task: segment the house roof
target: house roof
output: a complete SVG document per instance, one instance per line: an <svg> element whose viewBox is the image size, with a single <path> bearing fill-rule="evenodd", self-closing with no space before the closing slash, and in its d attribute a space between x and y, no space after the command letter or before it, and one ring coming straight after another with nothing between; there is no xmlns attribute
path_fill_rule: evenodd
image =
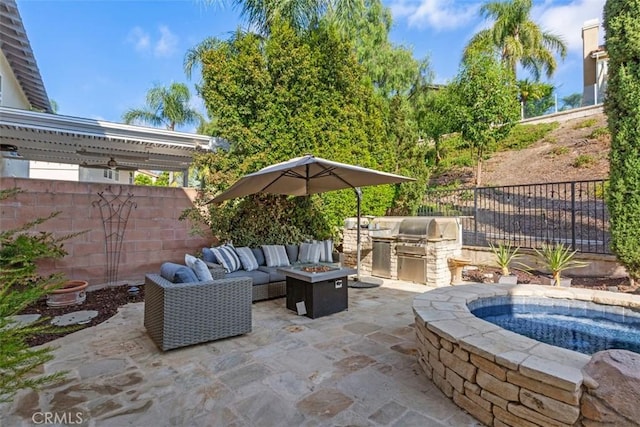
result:
<svg viewBox="0 0 640 427"><path fill-rule="evenodd" d="M16 78L33 109L48 112L52 112L50 101L45 88L21 18L15 0L1 0L0 5L0 48L10 65Z"/></svg>
<svg viewBox="0 0 640 427"><path fill-rule="evenodd" d="M194 153L213 149L220 144L219 138L213 138L208 136L90 119L44 113L4 107L0 107L0 141L2 156L31 160L92 166L104 166L112 159L120 166L135 169L174 171L186 170L192 161Z"/></svg>

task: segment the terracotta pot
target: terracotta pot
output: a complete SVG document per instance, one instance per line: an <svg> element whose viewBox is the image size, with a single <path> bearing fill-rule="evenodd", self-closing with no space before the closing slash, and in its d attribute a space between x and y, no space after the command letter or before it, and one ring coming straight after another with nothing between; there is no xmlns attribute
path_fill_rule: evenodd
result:
<svg viewBox="0 0 640 427"><path fill-rule="evenodd" d="M82 304L86 299L86 289L88 285L88 281L76 280L69 280L60 288L52 290L47 296L47 305L51 307L59 307Z"/></svg>

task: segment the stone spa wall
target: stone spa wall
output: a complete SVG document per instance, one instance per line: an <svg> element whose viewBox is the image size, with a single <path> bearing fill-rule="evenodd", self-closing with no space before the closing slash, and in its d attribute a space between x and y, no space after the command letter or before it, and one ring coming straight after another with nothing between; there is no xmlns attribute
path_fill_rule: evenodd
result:
<svg viewBox="0 0 640 427"><path fill-rule="evenodd" d="M575 300L640 309L640 296L574 288L559 288L531 285L482 285L478 284L434 289L414 298L418 355L418 361L428 378L460 407L488 426L585 426L608 425L640 425L640 354L616 349L597 353L594 357L539 342L501 328L474 316L466 305L482 298L532 296Z"/></svg>

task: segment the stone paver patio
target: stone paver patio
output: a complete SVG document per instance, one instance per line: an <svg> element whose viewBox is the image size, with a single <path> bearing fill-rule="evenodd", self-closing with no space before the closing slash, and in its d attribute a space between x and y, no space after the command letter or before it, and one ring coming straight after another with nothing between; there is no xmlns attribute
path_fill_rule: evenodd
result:
<svg viewBox="0 0 640 427"><path fill-rule="evenodd" d="M81 411L81 422L73 425L102 426L363 426L476 426L481 424L457 407L426 378L417 361L412 301L415 296L430 289L426 286L386 280L380 288L349 289L349 311L317 319L299 316L285 308L285 298L255 303L253 307L253 331L247 335L161 353L149 338L143 325L143 303L126 305L108 322L71 334L50 344L58 346L55 359L46 365L45 372L69 369L68 380L37 393L32 391L21 392L12 404L0 405L0 426L32 426L34 414L47 412L69 416Z"/></svg>

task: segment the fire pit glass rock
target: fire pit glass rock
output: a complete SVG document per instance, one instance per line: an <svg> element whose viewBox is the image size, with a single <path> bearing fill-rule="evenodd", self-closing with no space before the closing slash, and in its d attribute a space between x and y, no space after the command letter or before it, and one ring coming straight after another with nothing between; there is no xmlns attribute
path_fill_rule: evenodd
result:
<svg viewBox="0 0 640 427"><path fill-rule="evenodd" d="M301 267L300 270L306 272L315 273L326 272L331 271L336 269L334 268L329 266L323 265L312 265L314 266L309 266Z"/></svg>

